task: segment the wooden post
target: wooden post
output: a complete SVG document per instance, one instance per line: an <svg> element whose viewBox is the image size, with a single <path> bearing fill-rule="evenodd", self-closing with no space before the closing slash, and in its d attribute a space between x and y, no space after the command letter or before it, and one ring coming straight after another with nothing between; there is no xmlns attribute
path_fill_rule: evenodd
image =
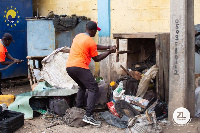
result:
<svg viewBox="0 0 200 133"><path fill-rule="evenodd" d="M187 107L190 112L191 117L194 117L195 109L195 42L194 25L194 0L188 0L187 3L187 8L188 12L187 19L187 29L188 27L187 33L188 31L187 35L188 41L187 39L188 48L187 52L188 62L188 85L187 90L188 88L187 97Z"/></svg>
<svg viewBox="0 0 200 133"><path fill-rule="evenodd" d="M31 85L35 84L34 83L33 79L32 70L30 66L30 62L29 61L31 60L28 59L27 63L30 75L30 80L29 78L30 84Z"/></svg>
<svg viewBox="0 0 200 133"><path fill-rule="evenodd" d="M118 54L119 48L119 38L116 38L116 48L117 46L116 55L116 62L119 62L119 52Z"/></svg>

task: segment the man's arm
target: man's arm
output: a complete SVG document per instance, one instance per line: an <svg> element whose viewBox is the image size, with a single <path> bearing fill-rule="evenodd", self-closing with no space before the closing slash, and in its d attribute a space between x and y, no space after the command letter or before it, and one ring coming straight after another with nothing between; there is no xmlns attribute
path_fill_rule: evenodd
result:
<svg viewBox="0 0 200 133"><path fill-rule="evenodd" d="M2 65L9 65L15 61L3 61L1 62L0 63ZM7 51L5 54L7 58Z"/></svg>
<svg viewBox="0 0 200 133"><path fill-rule="evenodd" d="M21 63L22 61L18 59L13 58L7 51L5 54L7 59L11 60L16 63Z"/></svg>
<svg viewBox="0 0 200 133"><path fill-rule="evenodd" d="M109 46L97 45L97 50L105 50L110 49L111 46Z"/></svg>
<svg viewBox="0 0 200 133"><path fill-rule="evenodd" d="M12 61L3 61L5 62L0 62L2 66L3 65L8 65L14 62Z"/></svg>
<svg viewBox="0 0 200 133"><path fill-rule="evenodd" d="M94 57L91 58L96 62L98 62L102 60L108 56L108 55L112 52L108 51L104 53L96 56Z"/></svg>
<svg viewBox="0 0 200 133"><path fill-rule="evenodd" d="M13 58L7 51L5 54L7 59L14 61L16 59L14 58Z"/></svg>
<svg viewBox="0 0 200 133"><path fill-rule="evenodd" d="M91 58L96 62L98 62L102 60L108 56L110 54L115 52L116 50L116 46L110 46L110 47L109 51L106 51L105 53L98 55L94 57ZM106 49L102 49L100 50L104 50ZM105 47L106 47L106 46L105 45ZM108 47L108 46L107 45L107 47ZM97 47L97 49L98 49L98 48Z"/></svg>

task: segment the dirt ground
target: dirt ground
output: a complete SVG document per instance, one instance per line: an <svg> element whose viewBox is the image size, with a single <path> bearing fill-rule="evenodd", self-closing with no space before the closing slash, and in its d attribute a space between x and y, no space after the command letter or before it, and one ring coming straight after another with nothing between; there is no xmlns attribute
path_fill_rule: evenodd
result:
<svg viewBox="0 0 200 133"><path fill-rule="evenodd" d="M40 115L41 116L35 117L30 120L25 120L24 122L24 126L17 130L16 133L61 133L80 133L78 132L85 133L125 133L125 129L121 129L110 125L104 121L102 121L102 125L101 127L97 127L89 125L85 126L86 127L77 128L68 126L62 123L57 125L52 123L50 123ZM163 133L200 133L200 119L194 118L193 118L191 122L186 126L175 126L172 124L168 124L164 126L163 127ZM2 89L3 94L12 94L14 95L22 93L31 91L31 89L30 85L26 83L26 84L18 86L6 87Z"/></svg>

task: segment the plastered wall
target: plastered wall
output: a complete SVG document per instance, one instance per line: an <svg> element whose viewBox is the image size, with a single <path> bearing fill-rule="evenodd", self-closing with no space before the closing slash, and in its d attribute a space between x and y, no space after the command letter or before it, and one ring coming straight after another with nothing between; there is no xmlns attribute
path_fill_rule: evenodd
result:
<svg viewBox="0 0 200 133"><path fill-rule="evenodd" d="M93 19L97 20L97 1L95 0L33 0L33 10L36 11L38 7L39 14L42 16L46 16L50 11L54 11L55 14L62 15L67 14L65 15L70 15L75 14L79 16L86 16Z"/></svg>
<svg viewBox="0 0 200 133"><path fill-rule="evenodd" d="M38 11L40 17L41 16L47 16L50 11L53 11L55 14L60 15L67 15L71 16L71 15L75 14L78 16L85 16L88 18L89 18L94 21L97 21L97 1L95 0L33 0L33 11L36 12ZM97 43L98 38L96 37L94 39ZM98 37L98 34L97 35Z"/></svg>
<svg viewBox="0 0 200 133"><path fill-rule="evenodd" d="M170 32L170 0L147 0L143 1L139 0L110 0L110 13L111 11L110 19L111 39L113 33L123 33L144 32ZM75 14L79 16L85 16L93 20L98 21L97 11L98 12L97 0L33 0L33 10L36 11L38 10L40 16L46 16L50 11L54 11L54 13L59 15L63 14L70 15ZM199 10L200 0L194 0L194 12L195 19L194 17L195 24L200 24L200 16L198 12Z"/></svg>
<svg viewBox="0 0 200 133"><path fill-rule="evenodd" d="M111 1L111 33L123 33L144 32L168 32L169 30L169 26L170 22L169 17L170 19L170 0L147 0L143 1L139 0L113 0L115 1Z"/></svg>
<svg viewBox="0 0 200 133"><path fill-rule="evenodd" d="M200 19L199 10L200 0L194 0L194 24L197 25L195 24L200 24Z"/></svg>

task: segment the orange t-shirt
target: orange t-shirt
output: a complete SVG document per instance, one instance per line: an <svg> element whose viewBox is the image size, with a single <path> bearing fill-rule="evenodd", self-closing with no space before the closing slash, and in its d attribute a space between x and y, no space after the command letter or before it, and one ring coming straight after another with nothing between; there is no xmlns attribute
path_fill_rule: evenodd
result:
<svg viewBox="0 0 200 133"><path fill-rule="evenodd" d="M81 34L76 35L73 41L70 51L68 59L66 63L66 67L79 67L87 69L89 69L89 67L88 67L91 61L91 58L97 56L98 54L97 49L97 45L93 39L89 36L84 33L79 33Z"/></svg>
<svg viewBox="0 0 200 133"><path fill-rule="evenodd" d="M2 42L0 38L0 62L4 62L6 57L6 54L4 53L8 52L6 48L5 46L4 48L4 44L3 46Z"/></svg>

